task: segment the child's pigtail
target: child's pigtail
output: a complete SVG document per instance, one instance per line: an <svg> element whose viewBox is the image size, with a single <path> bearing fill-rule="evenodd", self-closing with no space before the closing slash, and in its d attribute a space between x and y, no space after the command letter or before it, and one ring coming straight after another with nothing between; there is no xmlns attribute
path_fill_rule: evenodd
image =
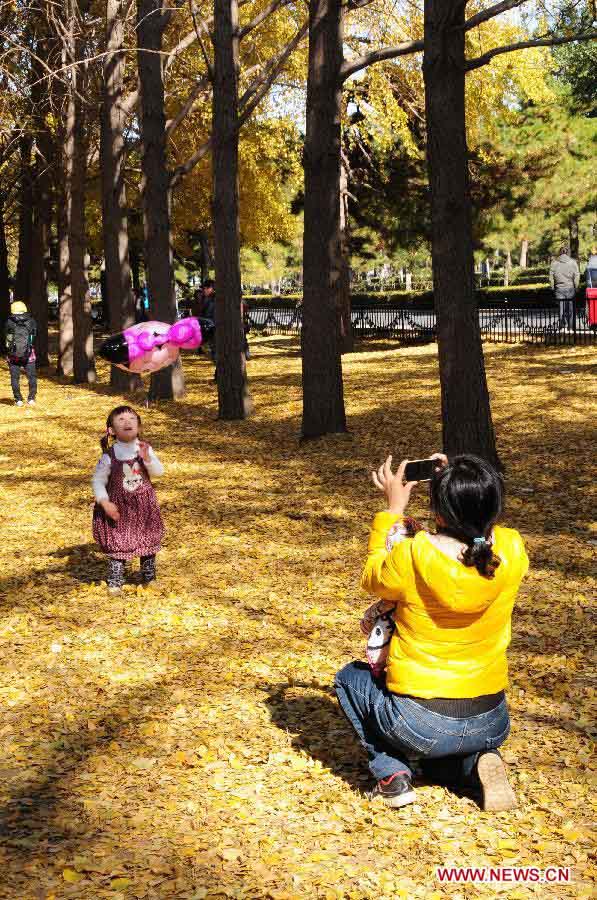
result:
<svg viewBox="0 0 597 900"><path fill-rule="evenodd" d="M109 430L107 427L105 433L100 440L100 444L103 452L107 453L109 449L110 435Z"/></svg>

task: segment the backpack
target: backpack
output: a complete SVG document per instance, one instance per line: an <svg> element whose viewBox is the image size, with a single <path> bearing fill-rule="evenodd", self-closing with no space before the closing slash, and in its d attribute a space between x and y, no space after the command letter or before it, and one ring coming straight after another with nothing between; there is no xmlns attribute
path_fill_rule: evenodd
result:
<svg viewBox="0 0 597 900"><path fill-rule="evenodd" d="M18 362L25 364L28 362L31 353L32 339L33 332L31 318L24 318L12 319L12 327L9 332L7 344L10 355Z"/></svg>

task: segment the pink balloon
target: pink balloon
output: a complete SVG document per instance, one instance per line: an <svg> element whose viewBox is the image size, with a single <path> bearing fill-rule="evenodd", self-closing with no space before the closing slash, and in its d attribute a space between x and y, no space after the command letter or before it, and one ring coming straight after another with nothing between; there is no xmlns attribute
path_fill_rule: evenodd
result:
<svg viewBox="0 0 597 900"><path fill-rule="evenodd" d="M155 321L139 323L107 339L100 348L99 352L101 356L122 369L139 374L152 373L176 362L181 348L186 349L195 349L202 344L201 328L197 319L192 317L178 321L172 325Z"/></svg>

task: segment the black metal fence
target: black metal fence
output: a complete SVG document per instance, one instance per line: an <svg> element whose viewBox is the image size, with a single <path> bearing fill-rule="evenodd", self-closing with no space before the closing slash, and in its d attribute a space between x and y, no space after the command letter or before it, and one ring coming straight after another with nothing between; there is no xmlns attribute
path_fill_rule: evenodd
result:
<svg viewBox="0 0 597 900"><path fill-rule="evenodd" d="M504 302L499 307L479 308L479 315L482 339L490 342L511 343L532 343L550 345L597 344L597 327L589 324L586 308L577 306L569 322L561 321L558 307L529 308L521 305L514 307ZM353 309L351 315L355 338L389 338L408 343L433 342L436 338L436 318L434 310L418 310L406 305L384 303ZM295 335L300 334L302 319L301 307L286 307L274 308L264 305L249 309L248 320L252 330L264 333Z"/></svg>

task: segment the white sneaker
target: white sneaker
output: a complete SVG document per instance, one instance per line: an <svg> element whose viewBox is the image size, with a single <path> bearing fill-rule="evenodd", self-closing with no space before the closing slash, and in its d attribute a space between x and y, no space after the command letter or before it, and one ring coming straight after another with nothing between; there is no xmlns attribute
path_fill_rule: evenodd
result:
<svg viewBox="0 0 597 900"><path fill-rule="evenodd" d="M33 406L37 403L36 402L34 399L29 399L27 402L28 405Z"/></svg>
<svg viewBox="0 0 597 900"><path fill-rule="evenodd" d="M22 400L17 400L19 401L15 401L16 405L16 406L21 407L24 405Z"/></svg>

